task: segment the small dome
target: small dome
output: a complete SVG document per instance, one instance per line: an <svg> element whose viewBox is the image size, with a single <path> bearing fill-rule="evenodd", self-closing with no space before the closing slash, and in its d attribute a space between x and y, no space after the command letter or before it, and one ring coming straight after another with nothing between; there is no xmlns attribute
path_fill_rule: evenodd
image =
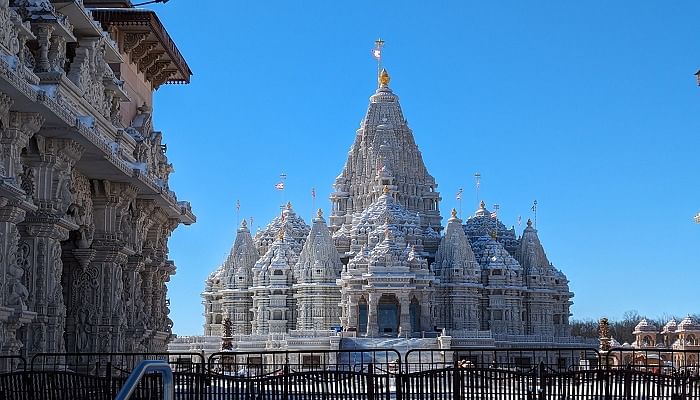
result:
<svg viewBox="0 0 700 400"><path fill-rule="evenodd" d="M677 331L695 331L700 330L700 326L698 324L691 315L687 315L678 325Z"/></svg>
<svg viewBox="0 0 700 400"><path fill-rule="evenodd" d="M670 319L664 326L662 332L663 333L671 333L676 331L677 327L677 322L674 317Z"/></svg>
<svg viewBox="0 0 700 400"><path fill-rule="evenodd" d="M479 209L475 211L475 216L479 217L483 217L485 216L490 217L491 215L491 213L486 209L485 202L483 201L481 201Z"/></svg>
<svg viewBox="0 0 700 400"><path fill-rule="evenodd" d="M634 330L633 334L636 334L644 332L655 332L657 331L657 327L652 324L650 324L646 318L643 318L636 326Z"/></svg>

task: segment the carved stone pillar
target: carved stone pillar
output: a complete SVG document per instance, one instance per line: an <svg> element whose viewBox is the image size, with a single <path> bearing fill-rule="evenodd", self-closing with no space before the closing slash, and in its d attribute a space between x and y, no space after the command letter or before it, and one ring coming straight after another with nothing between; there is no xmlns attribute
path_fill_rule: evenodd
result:
<svg viewBox="0 0 700 400"><path fill-rule="evenodd" d="M124 352L127 327L126 301L128 296L124 286L124 273L128 258L134 251L127 246L133 234L132 226L134 205L137 189L131 184L92 180L92 198L95 227L94 237L91 248L96 252L89 266L98 276L97 302L95 306L95 318L89 322L97 337L97 342L94 351L103 352Z"/></svg>
<svg viewBox="0 0 700 400"><path fill-rule="evenodd" d="M9 112L6 124L6 128L2 130L2 135L0 138L0 144L2 151L2 161L0 164L0 170L4 176L14 180L16 188L29 188L31 183L22 184L22 178L25 173L20 154L27 145L31 136L37 132L43 123L43 118L37 113L27 113ZM28 182L32 177L27 177ZM31 195L34 193L26 193Z"/></svg>
<svg viewBox="0 0 700 400"><path fill-rule="evenodd" d="M67 218L77 225L78 229L70 233L70 240L62 243L64 270L62 282L66 307L66 324L64 337L67 352L85 352L95 348L95 343L93 339L96 335L92 328L96 325L96 306L98 302L99 278L97 270L91 264L96 252L91 246L94 233L93 208L90 180L74 168L71 175L71 191L73 195L72 202L67 211Z"/></svg>
<svg viewBox="0 0 700 400"><path fill-rule="evenodd" d="M34 23L32 25L33 31L36 36L39 47L37 52L35 72L46 72L50 71L51 65L49 58L49 50L51 46L51 37L54 27L49 24L42 24Z"/></svg>
<svg viewBox="0 0 700 400"><path fill-rule="evenodd" d="M8 112L12 101L6 96L0 93L0 126L4 129L0 130L0 174L8 178L0 183L0 354L18 354L23 345L22 341L18 338L18 330L37 316L28 307L30 294L26 285L26 266L23 247L19 247L20 236L17 224L24 220L26 212L36 210L34 204L27 199L26 193L21 190L21 175L22 170L20 156L22 150L26 145L30 136L38 130L43 121L38 114ZM0 365L0 369L9 369L12 365Z"/></svg>
<svg viewBox="0 0 700 400"><path fill-rule="evenodd" d="M433 321L431 306L433 304L432 299L424 294L421 298L420 307L420 325L419 329L422 331L432 331L434 326Z"/></svg>
<svg viewBox="0 0 700 400"><path fill-rule="evenodd" d="M98 303L98 273L90 263L95 255L96 251L92 249L83 249L73 247L72 243L63 244L63 254L64 272L62 280L66 310L66 321L64 337L67 352L87 352L92 350L95 346L93 327L96 323L95 318L96 314L95 307Z"/></svg>
<svg viewBox="0 0 700 400"><path fill-rule="evenodd" d="M125 314L125 292L123 284L123 274L128 255L122 242L115 240L95 240L92 247L96 252L91 265L99 275L99 301L97 309L97 325L96 330L98 342L95 351L102 352L119 352L124 351L124 339L127 328L127 318Z"/></svg>
<svg viewBox="0 0 700 400"><path fill-rule="evenodd" d="M8 204L8 198L2 197L0 203L4 206L0 207L0 260L4 261L0 265L0 340L0 354L18 354L23 344L17 337L17 330L36 317L36 313L29 311L27 305L29 298L29 293L23 281L25 272L21 255L22 249L18 247L19 235L17 224L25 218L25 208L17 206L17 201L12 202L16 204Z"/></svg>
<svg viewBox="0 0 700 400"><path fill-rule="evenodd" d="M148 232L143 252L148 260L142 273L142 294L144 302L144 312L148 321L147 325L149 338L146 344L149 351L165 351L166 346L172 335L172 321L168 318L169 308L166 283L175 271L174 264L167 259L167 241L169 236L178 224L177 219L169 219L166 213L161 208L156 208L151 215L153 223Z"/></svg>
<svg viewBox="0 0 700 400"><path fill-rule="evenodd" d="M153 279L154 271L147 265L140 274L141 280L141 297L143 305L142 306L142 319L148 331L147 334L150 334L153 328L152 316L153 314L152 300L153 296Z"/></svg>
<svg viewBox="0 0 700 400"><path fill-rule="evenodd" d="M66 61L66 40L63 36L57 35L53 35L50 39L50 47L48 52L49 70L52 72L56 72L63 73Z"/></svg>
<svg viewBox="0 0 700 400"><path fill-rule="evenodd" d="M63 272L61 241L68 239L69 232L78 228L71 220L66 218L66 212L72 201L71 184L70 176L72 167L82 154L83 148L75 142L67 139L50 139L37 134L30 139L23 161L27 168L23 177L22 188L31 193L38 210L27 213L25 220L19 225L22 262L26 264L25 284L30 294L28 308L37 313L37 317L25 331L22 339L27 347L22 352L28 356L39 352L61 352L65 350L63 334L66 312L61 281Z"/></svg>
<svg viewBox="0 0 700 400"><path fill-rule="evenodd" d="M341 321L342 326L346 329L352 327L359 331L359 312L358 295L349 295L347 301L347 305L343 308L342 312Z"/></svg>
<svg viewBox="0 0 700 400"><path fill-rule="evenodd" d="M169 317L169 301L167 297L167 288L166 284L169 280L174 271L174 267L171 262L164 262L162 266L157 269L153 275L152 306L152 319L151 319L153 331L151 335L150 351L167 351L167 344L170 340L172 335L172 322Z"/></svg>
<svg viewBox="0 0 700 400"><path fill-rule="evenodd" d="M127 324L125 350L134 352L145 351L142 342L147 337L146 326L147 320L145 316L142 294L142 278L141 274L145 267L145 257L139 254L129 256L123 272L125 303L125 312Z"/></svg>
<svg viewBox="0 0 700 400"><path fill-rule="evenodd" d="M29 267L25 282L30 294L29 303L30 310L38 314L36 319L27 330L24 340L27 347L24 352L27 356L40 352L61 352L65 351L63 336L66 311L64 303L61 277L63 270L61 255L61 241L68 239L68 232L74 228L57 216L44 211L29 213L20 226L20 230L22 238L20 244L23 261Z"/></svg>
<svg viewBox="0 0 700 400"><path fill-rule="evenodd" d="M403 295L399 296L400 306L399 331L402 336L408 336L412 331L411 327L410 314L410 302L407 295Z"/></svg>
<svg viewBox="0 0 700 400"><path fill-rule="evenodd" d="M368 315L367 332L367 336L374 337L379 335L379 328L378 324L377 315L378 299L379 295L373 292L370 292L368 298Z"/></svg>

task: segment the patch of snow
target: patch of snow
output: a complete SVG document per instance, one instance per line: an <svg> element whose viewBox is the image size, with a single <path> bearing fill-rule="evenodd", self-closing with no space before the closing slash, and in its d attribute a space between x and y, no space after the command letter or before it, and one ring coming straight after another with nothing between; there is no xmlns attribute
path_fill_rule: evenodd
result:
<svg viewBox="0 0 700 400"><path fill-rule="evenodd" d="M42 91L48 96L55 99L57 97L58 91L58 84L40 84L35 87Z"/></svg>
<svg viewBox="0 0 700 400"><path fill-rule="evenodd" d="M113 155L115 156L119 153L120 149L120 144L115 141L111 141L110 143L109 141L109 146Z"/></svg>
<svg viewBox="0 0 700 400"><path fill-rule="evenodd" d="M94 129L95 125L95 118L91 116L78 116L77 118L80 123L86 127L90 129Z"/></svg>
<svg viewBox="0 0 700 400"><path fill-rule="evenodd" d="M144 139L143 135L136 129L132 127L125 128L125 132L131 136L134 140L139 141L143 141Z"/></svg>
<svg viewBox="0 0 700 400"><path fill-rule="evenodd" d="M139 170L141 174L142 174L146 175L148 170L146 163L140 162L131 162L127 160L123 161L131 168L135 170Z"/></svg>
<svg viewBox="0 0 700 400"><path fill-rule="evenodd" d="M4 60L9 66L13 71L17 71L17 68L19 64L19 61L17 57L13 55L0 55L0 58Z"/></svg>

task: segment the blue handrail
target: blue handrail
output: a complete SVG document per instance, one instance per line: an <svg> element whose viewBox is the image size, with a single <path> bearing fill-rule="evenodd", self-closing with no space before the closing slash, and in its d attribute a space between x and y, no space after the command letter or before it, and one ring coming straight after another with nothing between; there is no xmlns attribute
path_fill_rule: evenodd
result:
<svg viewBox="0 0 700 400"><path fill-rule="evenodd" d="M174 380L172 370L167 362L159 360L142 360L129 376L126 382L117 395L115 400L128 400L135 390L138 384L145 374L151 372L157 372L161 374L163 378L163 400L174 400Z"/></svg>

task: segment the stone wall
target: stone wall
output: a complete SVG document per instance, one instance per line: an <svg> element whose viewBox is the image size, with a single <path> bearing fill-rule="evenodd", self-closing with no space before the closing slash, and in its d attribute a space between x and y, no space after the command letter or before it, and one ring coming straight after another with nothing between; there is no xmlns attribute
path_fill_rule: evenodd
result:
<svg viewBox="0 0 700 400"><path fill-rule="evenodd" d="M42 352L164 351L171 335L166 283L176 269L168 257L168 237L179 224L195 222L188 202L178 202L168 186L169 165L160 132L153 131L149 107L142 107L128 126L121 123L120 106L131 101L113 70L125 61L118 42L119 31L103 32L83 8L84 18L72 20L59 13L47 0L0 0L0 197L0 353L30 355ZM79 1L70 7L82 7Z"/></svg>

